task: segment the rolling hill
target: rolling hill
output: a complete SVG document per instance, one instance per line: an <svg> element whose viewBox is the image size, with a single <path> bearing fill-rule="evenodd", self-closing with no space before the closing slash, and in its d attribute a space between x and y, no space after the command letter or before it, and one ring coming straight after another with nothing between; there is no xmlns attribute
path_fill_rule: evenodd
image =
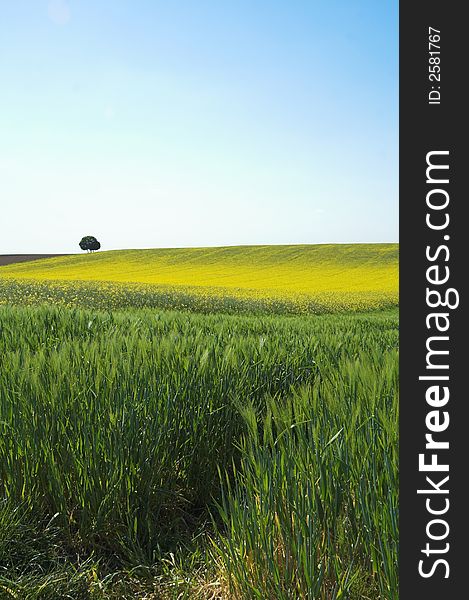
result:
<svg viewBox="0 0 469 600"><path fill-rule="evenodd" d="M398 292L398 244L332 244L326 245L251 246L106 251L90 254L61 256L0 267L0 278L18 279L128 283L155 284L161 286L185 286L192 287L261 290L280 293L357 292Z"/></svg>

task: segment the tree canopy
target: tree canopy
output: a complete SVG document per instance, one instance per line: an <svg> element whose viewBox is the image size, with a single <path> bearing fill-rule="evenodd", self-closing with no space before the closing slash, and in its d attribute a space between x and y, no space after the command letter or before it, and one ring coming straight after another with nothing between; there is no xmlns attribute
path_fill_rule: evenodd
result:
<svg viewBox="0 0 469 600"><path fill-rule="evenodd" d="M85 251L92 252L100 249L101 245L99 241L93 236L84 236L79 243L80 248Z"/></svg>

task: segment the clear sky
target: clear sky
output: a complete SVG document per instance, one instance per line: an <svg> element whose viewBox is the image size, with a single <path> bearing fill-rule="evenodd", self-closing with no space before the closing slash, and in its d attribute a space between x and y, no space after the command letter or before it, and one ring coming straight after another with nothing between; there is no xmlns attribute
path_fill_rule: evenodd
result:
<svg viewBox="0 0 469 600"><path fill-rule="evenodd" d="M79 252L78 243L83 235L96 235L103 249L221 245L350 242L389 242L398 240L398 2L394 0L0 0L0 253Z"/></svg>

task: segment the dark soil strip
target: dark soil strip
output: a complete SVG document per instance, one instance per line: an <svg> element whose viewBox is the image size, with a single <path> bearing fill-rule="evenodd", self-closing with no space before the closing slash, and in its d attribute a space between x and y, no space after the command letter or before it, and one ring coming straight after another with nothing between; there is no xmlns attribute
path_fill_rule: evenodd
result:
<svg viewBox="0 0 469 600"><path fill-rule="evenodd" d="M32 261L45 258L49 258L57 256L66 256L66 254L12 254L10 255L0 255L0 266L2 266L21 262Z"/></svg>

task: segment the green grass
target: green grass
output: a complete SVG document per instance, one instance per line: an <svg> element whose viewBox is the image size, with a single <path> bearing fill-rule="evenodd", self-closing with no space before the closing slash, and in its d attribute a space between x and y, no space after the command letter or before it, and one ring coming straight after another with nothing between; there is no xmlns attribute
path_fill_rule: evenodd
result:
<svg viewBox="0 0 469 600"><path fill-rule="evenodd" d="M0 598L275 598L282 599L397 598L397 477L398 389L397 312L313 316L197 314L140 309L110 312L53 306L5 306L0 306Z"/></svg>

